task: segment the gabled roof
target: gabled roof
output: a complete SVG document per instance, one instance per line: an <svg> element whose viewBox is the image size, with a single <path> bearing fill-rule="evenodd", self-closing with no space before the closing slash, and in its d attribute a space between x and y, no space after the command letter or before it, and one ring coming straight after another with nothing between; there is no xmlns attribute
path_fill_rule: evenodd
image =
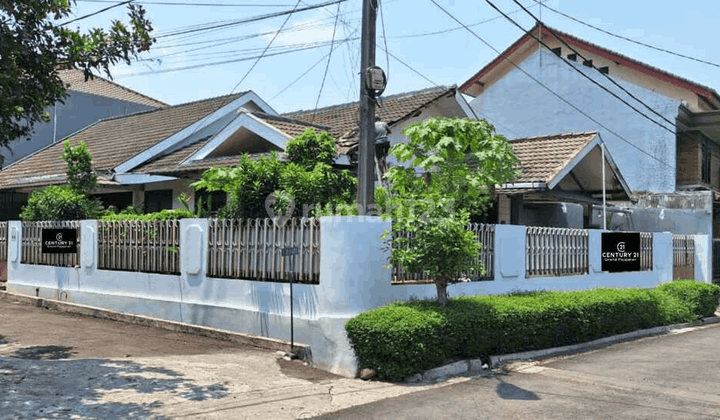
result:
<svg viewBox="0 0 720 420"><path fill-rule="evenodd" d="M657 79L690 91L709 99L720 101L720 96L715 90L711 88L663 70L640 61L597 45L556 29L550 28L539 22L529 32L535 34L539 32L544 39L555 39L554 33L571 46L587 51L613 62ZM472 96L476 96L482 91L484 78L504 61L509 60L519 64L513 57L525 46L529 43L538 43L527 32L498 56L460 86L460 92Z"/></svg>
<svg viewBox="0 0 720 420"><path fill-rule="evenodd" d="M220 156L195 158L203 150L207 147L212 147L211 142L218 138L218 147L231 136L223 136L223 130L188 146L158 158L136 168L132 171L151 174L178 174L203 171L214 166L236 166L243 154L242 145L238 144L231 148L236 152ZM302 134L306 129L311 128L317 131L328 131L328 127L320 126L260 112L242 112L238 115L248 116L272 129L287 140L294 138ZM249 153L255 158L268 153L273 149L279 151L274 145L268 144L269 151L265 153ZM237 132L237 129L229 124L230 131ZM249 127L246 123L238 127Z"/></svg>
<svg viewBox="0 0 720 420"><path fill-rule="evenodd" d="M77 145L80 141L84 141L93 157L93 169L101 173L111 171L117 166L168 138L209 115L242 96L242 93L199 101L118 117L101 120L69 137L73 146ZM64 147L63 142L57 142L22 160L15 162L0 172L0 189L23 187L32 179L54 181L32 185L44 185L64 183L64 176L67 166L65 161L61 157Z"/></svg>
<svg viewBox="0 0 720 420"><path fill-rule="evenodd" d="M511 183L503 185L502 189L531 190L553 190L592 195L602 191L602 156L600 135L594 132L553 135L510 140L514 152L520 161L521 176ZM613 193L621 192L628 196L631 192L608 151L605 149L606 188Z"/></svg>
<svg viewBox="0 0 720 420"><path fill-rule="evenodd" d="M158 108L163 108L169 106L164 103L96 75L91 79L85 80L84 71L77 69L58 70L59 77L65 84L67 89L136 103Z"/></svg>
<svg viewBox="0 0 720 420"><path fill-rule="evenodd" d="M379 98L375 111L376 120L392 124L400 120L440 98L457 91L456 86L441 86L388 96ZM284 114L285 117L330 127L329 134L337 138L341 137L356 129L359 123L359 101L317 109L297 111Z"/></svg>

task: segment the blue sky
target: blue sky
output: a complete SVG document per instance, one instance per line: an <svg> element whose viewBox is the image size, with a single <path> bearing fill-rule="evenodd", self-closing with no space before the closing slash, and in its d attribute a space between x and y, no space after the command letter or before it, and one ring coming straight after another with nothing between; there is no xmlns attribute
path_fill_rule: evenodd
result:
<svg viewBox="0 0 720 420"><path fill-rule="evenodd" d="M359 39L362 0L348 0L339 5L340 17L336 25L337 4L292 15L274 41L267 54L279 54L261 59L243 81L245 75L285 21L284 16L183 35L163 36L178 31L193 30L213 22L221 24L294 9L296 0L148 0L144 5L153 24L159 42L130 66L120 65L111 69L116 82L170 104L177 104L252 89L280 113L338 104L357 100L360 45ZM496 53L471 34L456 23L429 0L381 0L382 18L377 21L377 64L390 74L386 95L443 85L461 84L495 57ZM681 54L720 64L720 45L714 32L720 25L720 3L716 0L696 0L688 3L663 0L607 0L600 2L577 0L546 0L548 6L604 30ZM612 37L543 8L542 19L548 25L720 91L720 68L657 51ZM524 33L499 14L483 0L435 0L501 52ZM511 0L492 0L494 4L528 30L535 21ZM109 20L123 17L126 9L122 6L76 23L82 27L109 26ZM82 16L112 5L94 0L78 0L75 16ZM538 17L540 9L535 0L518 0ZM229 4L225 6L162 5L157 2ZM299 7L322 3L326 0L302 0ZM327 58L334 32L335 42L329 66ZM191 65L198 68L173 71ZM391 57L384 54L385 41ZM213 63L233 61L219 66ZM320 90L326 69L325 83Z"/></svg>

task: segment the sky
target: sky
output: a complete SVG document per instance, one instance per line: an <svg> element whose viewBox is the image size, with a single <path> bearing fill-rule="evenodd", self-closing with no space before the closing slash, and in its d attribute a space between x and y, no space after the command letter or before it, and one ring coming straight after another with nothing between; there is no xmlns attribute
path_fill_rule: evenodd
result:
<svg viewBox="0 0 720 420"><path fill-rule="evenodd" d="M358 101L362 0L350 0L320 8L263 19L256 18L329 2L321 0L137 0L147 11L157 42L129 66L123 64L110 68L115 82L161 101L174 105L249 90L254 91L280 114ZM720 27L720 2L716 0L694 0L686 3L666 0L607 0L600 2L580 0L545 0L546 7L539 6L537 0L517 0L547 25L720 91L720 44L714 29ZM376 62L389 76L384 96L442 85L460 85L498 55L490 48L446 14L441 7L459 20L498 51L504 50L525 33L496 11L484 0L433 0L395 0L381 0L377 23ZM112 19L127 21L125 5L73 23L69 27L108 27ZM531 28L536 21L512 0L490 0L525 29ZM608 35L558 14L550 8L611 33L680 54L716 64L711 65L659 51ZM74 17L82 17L119 2L115 0L77 0Z"/></svg>

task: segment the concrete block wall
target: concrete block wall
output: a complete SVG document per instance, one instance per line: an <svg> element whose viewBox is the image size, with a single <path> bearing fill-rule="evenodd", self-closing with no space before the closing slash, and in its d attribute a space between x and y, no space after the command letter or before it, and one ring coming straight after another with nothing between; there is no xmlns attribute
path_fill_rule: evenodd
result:
<svg viewBox="0 0 720 420"><path fill-rule="evenodd" d="M290 341L290 284L283 283L207 277L208 222L204 219L182 219L181 224L181 246L180 275L171 275L103 270L97 268L98 256L97 242L98 226L96 221L82 221L80 264L74 268L21 264L21 222L9 222L8 267L8 291L54 299L132 314L286 340ZM344 329L345 322L362 312L388 303L412 298L431 299L436 296L435 285L392 285L388 263L389 249L380 237L392 224L377 217L323 217L320 221L320 281L318 285L293 284L294 340L310 345L314 366L345 376L355 377L358 365ZM587 275L549 278L539 277L527 278L525 271L525 227L509 225L496 225L494 281L460 283L448 287L450 296L505 293L517 290L578 290L599 287L651 287L672 279L672 239L669 233L654 233L654 270L640 273L605 273L600 270L600 230L590 231L590 271ZM696 241L696 271L698 280L709 282L711 277L710 238L698 234Z"/></svg>

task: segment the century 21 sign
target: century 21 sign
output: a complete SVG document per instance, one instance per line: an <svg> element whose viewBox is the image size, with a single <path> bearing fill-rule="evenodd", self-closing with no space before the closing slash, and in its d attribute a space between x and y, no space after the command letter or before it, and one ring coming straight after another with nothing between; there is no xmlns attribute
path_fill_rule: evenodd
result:
<svg viewBox="0 0 720 420"><path fill-rule="evenodd" d="M601 253L602 263L602 271L613 272L636 271L640 271L640 232L602 232L602 239Z"/></svg>

